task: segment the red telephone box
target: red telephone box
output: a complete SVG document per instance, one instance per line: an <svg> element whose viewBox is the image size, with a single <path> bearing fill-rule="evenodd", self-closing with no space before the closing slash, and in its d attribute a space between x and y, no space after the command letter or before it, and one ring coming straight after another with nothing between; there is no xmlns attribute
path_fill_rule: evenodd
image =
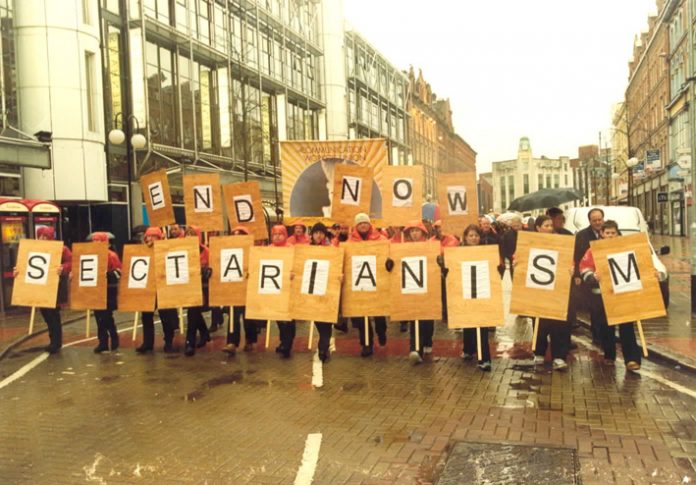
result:
<svg viewBox="0 0 696 485"><path fill-rule="evenodd" d="M16 263L18 248L20 239L29 237L29 209L22 200L8 199L0 199L0 273L2 276L2 283L0 286L0 312L4 313L6 308L11 300L11 295L13 284L13 269Z"/></svg>
<svg viewBox="0 0 696 485"><path fill-rule="evenodd" d="M36 232L39 227L45 226L52 227L55 231L56 239L62 240L61 217L61 211L58 205L50 201L36 200L25 200L24 202L30 211L30 222L31 238L36 238Z"/></svg>

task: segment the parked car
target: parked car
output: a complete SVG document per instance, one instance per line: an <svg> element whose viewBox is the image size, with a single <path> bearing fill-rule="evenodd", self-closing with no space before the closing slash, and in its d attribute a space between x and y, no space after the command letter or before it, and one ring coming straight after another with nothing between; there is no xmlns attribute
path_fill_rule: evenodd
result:
<svg viewBox="0 0 696 485"><path fill-rule="evenodd" d="M566 223L565 227L574 234L589 225L588 214L591 209L598 208L604 211L605 220L612 220L616 221L622 234L627 235L634 233L641 232L649 235L648 225L642 213L639 208L627 206L594 206L592 207L573 207L565 211ZM653 263L659 274L660 287L666 309L669 304L669 275L666 267L659 258L648 237ZM659 250L659 255L665 255L670 253L670 246L662 246Z"/></svg>

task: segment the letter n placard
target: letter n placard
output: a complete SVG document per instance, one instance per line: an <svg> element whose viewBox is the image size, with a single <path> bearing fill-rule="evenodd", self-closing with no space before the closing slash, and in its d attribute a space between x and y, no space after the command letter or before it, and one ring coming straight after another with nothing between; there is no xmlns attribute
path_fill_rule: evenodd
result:
<svg viewBox="0 0 696 485"><path fill-rule="evenodd" d="M221 191L220 187L219 174L215 173L208 174L195 174L183 176L183 183L186 223L189 225L196 225L203 231L220 231L224 230L222 211Z"/></svg>
<svg viewBox="0 0 696 485"><path fill-rule="evenodd" d="M108 251L108 245L104 242L89 242L85 243L73 243L72 248L72 277L70 285L70 308L74 310L102 310L106 308L107 302L106 298L107 284L106 278Z"/></svg>
<svg viewBox="0 0 696 485"><path fill-rule="evenodd" d="M145 312L154 310L156 298L156 282L154 262L154 251L145 244L124 244L123 261L118 296L118 309L122 311Z"/></svg>
<svg viewBox="0 0 696 485"><path fill-rule="evenodd" d="M390 276L391 282L391 321L419 320L424 319L442 319L441 273L440 268L437 264L436 259L440 254L440 242L420 242L417 243L393 244L390 249L390 256L394 263L394 267Z"/></svg>
<svg viewBox="0 0 696 485"><path fill-rule="evenodd" d="M389 256L390 246L389 241L383 240L381 241L359 242L351 242L340 245L345 249L343 270L344 274L341 301L341 314L345 317L380 316L388 316L390 311L390 279L385 267L386 260Z"/></svg>
<svg viewBox="0 0 696 485"><path fill-rule="evenodd" d="M237 226L242 226L246 228L253 237L254 240L263 240L268 239L268 231L265 221L259 184L258 182L242 182L240 183L228 184L223 186L223 194L228 218L231 230Z"/></svg>
<svg viewBox="0 0 696 485"><path fill-rule="evenodd" d="M246 318L250 319L271 320L290 320L290 306L291 284L290 275L293 267L294 247L250 247L249 258L249 278L247 286Z"/></svg>
<svg viewBox="0 0 696 485"><path fill-rule="evenodd" d="M186 237L155 242L155 261L157 296L157 308L177 308L199 306L203 305L199 242L197 237Z"/></svg>
<svg viewBox="0 0 696 485"><path fill-rule="evenodd" d="M565 320L567 316L571 278L570 270L573 266L573 240L572 236L519 231L515 259L516 263L514 274L510 310L512 314L559 320Z"/></svg>
<svg viewBox="0 0 696 485"><path fill-rule="evenodd" d="M399 226L407 225L411 221L421 218L421 208L423 200L422 190L423 186L423 165L417 166L387 166L383 169L380 189L382 196L382 219L386 225Z"/></svg>
<svg viewBox="0 0 696 485"><path fill-rule="evenodd" d="M438 200L443 233L460 236L465 228L470 224L476 224L478 220L478 205L476 176L475 172L461 172L457 173L442 174L438 176Z"/></svg>
<svg viewBox="0 0 696 485"><path fill-rule="evenodd" d="M210 266L212 274L209 280L209 305L214 306L244 306L246 302L247 282L249 255L249 250L253 245L254 237L249 235L210 237Z"/></svg>
<svg viewBox="0 0 696 485"><path fill-rule="evenodd" d="M499 261L499 254L497 246L472 246L470 247L456 247L444 249L445 264L449 271L446 281L448 317L448 328L469 328L486 326L502 326L504 322L504 315L502 291L502 285L497 268Z"/></svg>
<svg viewBox="0 0 696 485"><path fill-rule="evenodd" d="M293 268L294 278L291 285L291 315L292 319L337 323L339 303L341 289L341 276L343 272L343 255L344 251L343 247L299 245L295 247Z"/></svg>
<svg viewBox="0 0 696 485"><path fill-rule="evenodd" d="M334 170L333 195L331 209L331 219L335 221L347 224L351 226L353 225L355 215L362 212L369 213L371 201L373 177L373 168L341 163L336 165Z"/></svg>
<svg viewBox="0 0 696 485"><path fill-rule="evenodd" d="M600 287L609 326L667 315L656 275L646 234L640 233L611 239L590 242L597 272L601 275Z"/></svg>
<svg viewBox="0 0 696 485"><path fill-rule="evenodd" d="M166 170L164 169L141 176L140 181L142 196L146 206L150 225L157 226L163 226L175 223L175 218L171 198L169 185Z"/></svg>
<svg viewBox="0 0 696 485"><path fill-rule="evenodd" d="M26 239L21 239L19 245L16 266L19 273L13 284L11 304L17 306L25 306L45 308L52 308L56 307L59 278L57 268L61 263L63 241L50 241Z"/></svg>

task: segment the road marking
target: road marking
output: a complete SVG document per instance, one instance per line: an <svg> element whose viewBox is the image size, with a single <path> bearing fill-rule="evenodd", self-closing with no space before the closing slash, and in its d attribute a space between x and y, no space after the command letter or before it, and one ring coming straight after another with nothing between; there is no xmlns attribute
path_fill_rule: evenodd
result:
<svg viewBox="0 0 696 485"><path fill-rule="evenodd" d="M312 365L313 371L312 376L312 380L311 382L314 387L323 387L323 369L321 360L319 359L318 352L315 352L313 356L313 361Z"/></svg>
<svg viewBox="0 0 696 485"><path fill-rule="evenodd" d="M302 462L295 479L294 484L297 485L308 485L312 483L318 460L322 437L321 433L308 434L302 458Z"/></svg>

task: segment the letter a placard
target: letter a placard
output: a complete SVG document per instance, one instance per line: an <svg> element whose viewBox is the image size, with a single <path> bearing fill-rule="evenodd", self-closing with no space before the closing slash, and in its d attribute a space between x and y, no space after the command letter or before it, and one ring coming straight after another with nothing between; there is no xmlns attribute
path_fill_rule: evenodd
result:
<svg viewBox="0 0 696 485"><path fill-rule="evenodd" d="M391 321L419 320L428 319L440 319L442 315L441 276L440 268L437 264L436 259L440 254L440 242L416 242L401 244L393 244L390 249L390 256L394 262L394 267L390 275L391 283Z"/></svg>
<svg viewBox="0 0 696 485"><path fill-rule="evenodd" d="M249 248L249 278L247 287L246 318L250 319L271 320L290 320L290 306L291 284L290 275L293 267L294 247L254 247ZM299 274L294 277L301 277Z"/></svg>
<svg viewBox="0 0 696 485"><path fill-rule="evenodd" d="M373 177L373 168L343 163L336 165L334 169L333 194L331 209L331 219L337 222L348 224L352 226L355 215L362 212L369 213L371 201Z"/></svg>
<svg viewBox="0 0 696 485"><path fill-rule="evenodd" d="M156 295L156 282L154 264L154 251L145 244L124 244L123 262L118 294L118 309L122 311L143 312L153 311L155 307Z"/></svg>
<svg viewBox="0 0 696 485"><path fill-rule="evenodd" d="M145 201L150 225L157 226L163 226L176 223L170 194L170 189L166 170L163 169L141 176L140 182L143 200Z"/></svg>
<svg viewBox="0 0 696 485"><path fill-rule="evenodd" d="M610 239L592 241L590 244L597 271L600 275L600 287L609 326L658 317L666 315L663 299L652 261L651 251L645 234L641 233Z"/></svg>
<svg viewBox="0 0 696 485"><path fill-rule="evenodd" d="M20 239L16 267L19 273L13 283L11 303L14 306L24 306L46 308L52 308L56 307L59 278L56 267L60 265L63 245L62 241L52 241L25 239Z"/></svg>
<svg viewBox="0 0 696 485"><path fill-rule="evenodd" d="M385 266L386 260L389 256L390 246L389 240L347 243L340 246L345 249L343 271L344 276L343 280L341 302L341 313L343 317L387 316L390 311L390 278Z"/></svg>
<svg viewBox="0 0 696 485"><path fill-rule="evenodd" d="M249 235L210 237L210 266L212 273L209 282L209 305L214 306L244 306L246 302L248 264L249 260L249 250L253 245L254 237Z"/></svg>
<svg viewBox="0 0 696 485"><path fill-rule="evenodd" d="M573 266L573 240L572 236L519 231L517 244L515 273L509 313L534 317L562 320L567 318L571 277L570 271Z"/></svg>
<svg viewBox="0 0 696 485"><path fill-rule="evenodd" d="M469 328L487 326L502 326L504 322L504 313L501 280L497 271L497 266L499 262L499 254L497 246L472 246L470 247L448 247L444 249L445 264L449 271L446 281L448 320L448 328Z"/></svg>
<svg viewBox="0 0 696 485"><path fill-rule="evenodd" d="M106 279L108 250L108 245L104 242L87 242L85 243L73 243L72 248L72 277L70 285L70 308L74 310L102 310L107 308L107 283Z"/></svg>
<svg viewBox="0 0 696 485"><path fill-rule="evenodd" d="M224 230L219 174L215 173L208 174L195 174L183 176L183 183L186 223L189 225L196 225L203 231L220 231Z"/></svg>
<svg viewBox="0 0 696 485"><path fill-rule="evenodd" d="M295 247L293 268L294 278L291 284L291 315L292 319L337 323L339 303L341 289L341 277L343 270L344 249L342 247L299 245Z"/></svg>
<svg viewBox="0 0 696 485"><path fill-rule="evenodd" d="M443 233L460 235L467 226L478 222L478 204L476 178L475 172L446 173L438 176L438 200Z"/></svg>
<svg viewBox="0 0 696 485"><path fill-rule="evenodd" d="M380 188L382 195L382 218L386 225L403 226L414 220L421 218L421 209L423 198L422 194L423 182L423 166L388 166L383 168Z"/></svg>
<svg viewBox="0 0 696 485"><path fill-rule="evenodd" d="M199 242L197 237L186 237L155 242L155 268L157 292L157 308L182 308L203 305Z"/></svg>
<svg viewBox="0 0 696 485"><path fill-rule="evenodd" d="M254 240L261 240L268 239L268 231L265 222L259 183L257 182L242 182L240 183L228 184L223 186L223 191L228 220L231 228L238 226L242 226L246 228L253 237Z"/></svg>

